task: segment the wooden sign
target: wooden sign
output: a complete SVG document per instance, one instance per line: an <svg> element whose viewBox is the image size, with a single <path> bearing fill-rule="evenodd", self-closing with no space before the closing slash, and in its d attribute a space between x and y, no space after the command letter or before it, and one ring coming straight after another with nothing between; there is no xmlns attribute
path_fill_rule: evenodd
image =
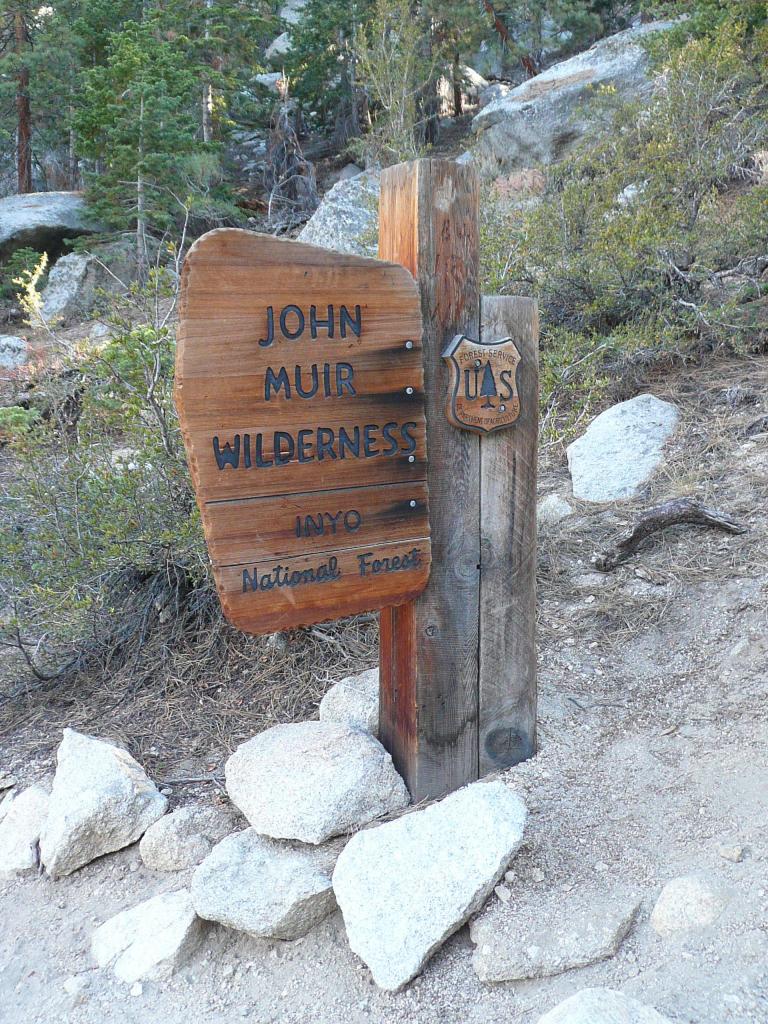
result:
<svg viewBox="0 0 768 1024"><path fill-rule="evenodd" d="M430 573L430 556L420 300L413 278L403 267L236 229L217 229L200 238L188 253L183 272L176 370L176 403L217 587L226 616L238 629L259 634L400 604L422 593Z"/></svg>
<svg viewBox="0 0 768 1024"><path fill-rule="evenodd" d="M517 420L520 413L520 401L517 385L517 369L521 359L520 352L511 337L493 341L473 341L461 334L457 334L442 354L451 370L451 383L445 412L450 423L457 428L483 434L491 433L511 425Z"/></svg>

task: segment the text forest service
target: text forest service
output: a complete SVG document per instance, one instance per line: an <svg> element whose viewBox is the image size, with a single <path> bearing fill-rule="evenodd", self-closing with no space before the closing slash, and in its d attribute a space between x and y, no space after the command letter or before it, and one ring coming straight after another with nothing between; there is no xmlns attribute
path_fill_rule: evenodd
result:
<svg viewBox="0 0 768 1024"><path fill-rule="evenodd" d="M413 599L425 588L431 567L426 474L427 464L419 294L410 273L399 265L330 252L300 243L235 229L220 229L203 236L191 249L184 266L176 373L176 402L214 574L225 614L234 625L247 632L264 633L399 604Z"/></svg>

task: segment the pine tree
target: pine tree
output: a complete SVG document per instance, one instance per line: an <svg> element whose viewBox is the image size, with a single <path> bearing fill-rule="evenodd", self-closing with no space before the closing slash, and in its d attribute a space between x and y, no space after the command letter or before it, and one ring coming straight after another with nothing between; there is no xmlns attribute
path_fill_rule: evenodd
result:
<svg viewBox="0 0 768 1024"><path fill-rule="evenodd" d="M170 226L188 189L192 158L205 155L205 146L196 139L197 126L192 103L196 88L195 70L188 67L181 49L159 37L151 24L128 22L120 32L111 35L107 43L107 62L83 73L83 103L75 121L83 154L98 161L101 172L90 175L87 193L97 213L109 224L118 228L132 227L136 233L136 251L140 268L148 264L148 235L152 229L162 231Z"/></svg>
<svg viewBox="0 0 768 1024"><path fill-rule="evenodd" d="M492 369L489 360L485 365L481 384L480 397L487 399L480 408L495 408L490 399L497 396L498 393Z"/></svg>

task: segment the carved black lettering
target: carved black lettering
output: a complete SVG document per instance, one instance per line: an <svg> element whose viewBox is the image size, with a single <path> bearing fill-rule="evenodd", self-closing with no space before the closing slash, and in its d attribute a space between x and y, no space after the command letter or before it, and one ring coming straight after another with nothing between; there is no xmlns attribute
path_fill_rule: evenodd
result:
<svg viewBox="0 0 768 1024"><path fill-rule="evenodd" d="M305 530L305 536L309 537L313 535L322 535L324 532L324 526L322 514L319 514L316 520L312 515L307 515L304 520Z"/></svg>
<svg viewBox="0 0 768 1024"><path fill-rule="evenodd" d="M346 428L342 427L339 428L339 455L341 459L345 458L347 448L355 457L360 458L360 442L361 438L359 425L353 428L353 436L351 439Z"/></svg>
<svg viewBox="0 0 768 1024"><path fill-rule="evenodd" d="M326 456L334 461L337 457L337 454L334 448L335 433L333 429L320 427L317 430L317 458L321 462Z"/></svg>
<svg viewBox="0 0 768 1024"><path fill-rule="evenodd" d="M357 394L353 385L354 370L352 365L348 363L338 363L336 366L336 393L340 398L346 390L351 396Z"/></svg>
<svg viewBox="0 0 768 1024"><path fill-rule="evenodd" d="M305 328L305 318L301 309L296 305L290 304L282 309L280 315L280 328L283 335L290 340L295 340L301 336ZM288 317L292 314L296 317L297 325L295 330L291 331L288 326Z"/></svg>
<svg viewBox="0 0 768 1024"><path fill-rule="evenodd" d="M472 367L464 370L465 387L464 388L466 400L475 400L478 396L478 379L479 367Z"/></svg>
<svg viewBox="0 0 768 1024"><path fill-rule="evenodd" d="M393 421L385 424L382 429L382 434L384 439L387 443L387 447L383 449L382 454L387 455L393 455L398 449L398 442L397 438L393 436L392 432L397 429L398 424Z"/></svg>
<svg viewBox="0 0 768 1024"><path fill-rule="evenodd" d="M276 431L274 437L275 450L274 455L276 465L286 465L293 459L295 448L295 444L293 436L289 433L284 431ZM285 445L285 451L282 449Z"/></svg>
<svg viewBox="0 0 768 1024"><path fill-rule="evenodd" d="M327 320L319 320L317 317L317 308L314 304L310 306L310 334L312 339L316 339L318 335L316 331L321 327L327 330L327 335L330 339L334 337L334 307L330 303L327 307Z"/></svg>
<svg viewBox="0 0 768 1024"><path fill-rule="evenodd" d="M307 439L312 436L313 431L309 429L303 429L298 432L297 439L297 452L299 464L314 461L315 456L311 452L311 444Z"/></svg>
<svg viewBox="0 0 768 1024"><path fill-rule="evenodd" d="M308 399L313 397L317 392L319 384L317 364L312 364L311 369L311 385L309 389L302 387L302 376L304 371L300 365L296 365L294 373L295 387L298 394L301 398Z"/></svg>
<svg viewBox="0 0 768 1024"><path fill-rule="evenodd" d="M359 338L361 334L361 309L360 305L355 305L354 310L355 310L354 317L351 316L346 306L341 304L339 313L340 323L340 333L342 338L347 337L347 326L349 326L353 334Z"/></svg>
<svg viewBox="0 0 768 1024"><path fill-rule="evenodd" d="M258 344L262 347L268 347L272 345L274 340L274 311L272 306L267 307L267 327L266 338L259 339Z"/></svg>
<svg viewBox="0 0 768 1024"><path fill-rule="evenodd" d="M410 421L401 425L401 435L407 446L403 449L406 454L412 453L417 448L417 442L412 432L417 428L417 422Z"/></svg>
<svg viewBox="0 0 768 1024"><path fill-rule="evenodd" d="M251 468L251 450L250 443L251 441L250 434L246 433L243 436L243 455L245 468Z"/></svg>
<svg viewBox="0 0 768 1024"><path fill-rule="evenodd" d="M337 531L337 524L338 520L342 513L341 514L341 510L334 515L326 511L323 515L327 519L333 535L335 535Z"/></svg>
<svg viewBox="0 0 768 1024"><path fill-rule="evenodd" d="M372 457L379 454L379 450L376 446L377 438L372 437L372 432L379 430L378 425L370 424L365 426L363 430L364 440L364 454L366 458Z"/></svg>
<svg viewBox="0 0 768 1024"><path fill-rule="evenodd" d="M285 392L285 398L291 399L291 390L289 378L285 367L281 367L276 375L272 367L268 367L265 376L265 400L269 401L271 397L270 391L274 391L276 396L282 388Z"/></svg>
<svg viewBox="0 0 768 1024"><path fill-rule="evenodd" d="M512 397L514 393L514 387L510 382L514 372L510 370L502 370L499 375L501 384L504 390L499 396L502 401L506 400Z"/></svg>
<svg viewBox="0 0 768 1024"><path fill-rule="evenodd" d="M225 442L222 449L220 445L220 440L218 436L213 436L213 449L218 468L220 471L225 469L228 464L236 470L239 466L241 442L241 435L235 434L233 444Z"/></svg>
<svg viewBox="0 0 768 1024"><path fill-rule="evenodd" d="M253 591L258 590L258 580L255 568L252 574L246 569L243 569L242 578L242 592L246 593L249 588Z"/></svg>
<svg viewBox="0 0 768 1024"><path fill-rule="evenodd" d="M255 461L257 468L268 468L274 465L274 461L271 459L265 459L263 451L263 434L259 433L256 437L255 450Z"/></svg>
<svg viewBox="0 0 768 1024"><path fill-rule="evenodd" d="M344 515L343 525L348 532L355 532L360 528L362 521L362 517L359 511L353 509L347 511Z"/></svg>

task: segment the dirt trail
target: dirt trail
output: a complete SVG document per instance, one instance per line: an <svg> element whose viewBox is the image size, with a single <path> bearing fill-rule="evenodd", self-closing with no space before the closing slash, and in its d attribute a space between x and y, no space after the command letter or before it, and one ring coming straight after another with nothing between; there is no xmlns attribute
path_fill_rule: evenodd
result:
<svg viewBox="0 0 768 1024"><path fill-rule="evenodd" d="M144 869L136 847L99 860L57 884L43 877L6 884L0 891L0 1019L6 1024L59 1020L80 1024L161 1021L171 1024L248 1019L257 1024L391 1024L534 1024L544 1011L580 988L607 984L643 1000L679 1024L764 1024L768 1019L768 549L768 439L747 436L746 427L768 413L768 359L685 374L653 392L680 404L684 419L665 466L642 501L603 509L577 506L575 515L540 536L540 754L506 775L525 794L531 813L527 840L516 860L512 899L503 907L494 896L485 913L520 912L535 920L538 902L555 894L567 915L568 900L585 891L634 892L642 902L637 920L615 958L553 978L492 986L479 983L471 964L472 945L466 927L451 939L406 992L381 994L348 946L338 913L299 943L260 942L212 927L202 954L166 984L145 983L139 996L92 966L88 940L96 924L145 897L186 884L188 875L159 876ZM648 502L690 493L749 524L749 533L738 537L689 528L670 530L610 575L595 574L589 559ZM647 923L652 904L667 879L700 871L729 890L728 909L713 926L686 939L659 939ZM29 781L48 770L52 750L41 749L38 763L19 764L9 735L0 759ZM541 489L569 495L563 454L548 451ZM62 984L71 975L82 975L88 984L80 995L68 995ZM724 858L720 848L740 846L745 851L739 863ZM184 803L195 787L177 788L173 800Z"/></svg>

